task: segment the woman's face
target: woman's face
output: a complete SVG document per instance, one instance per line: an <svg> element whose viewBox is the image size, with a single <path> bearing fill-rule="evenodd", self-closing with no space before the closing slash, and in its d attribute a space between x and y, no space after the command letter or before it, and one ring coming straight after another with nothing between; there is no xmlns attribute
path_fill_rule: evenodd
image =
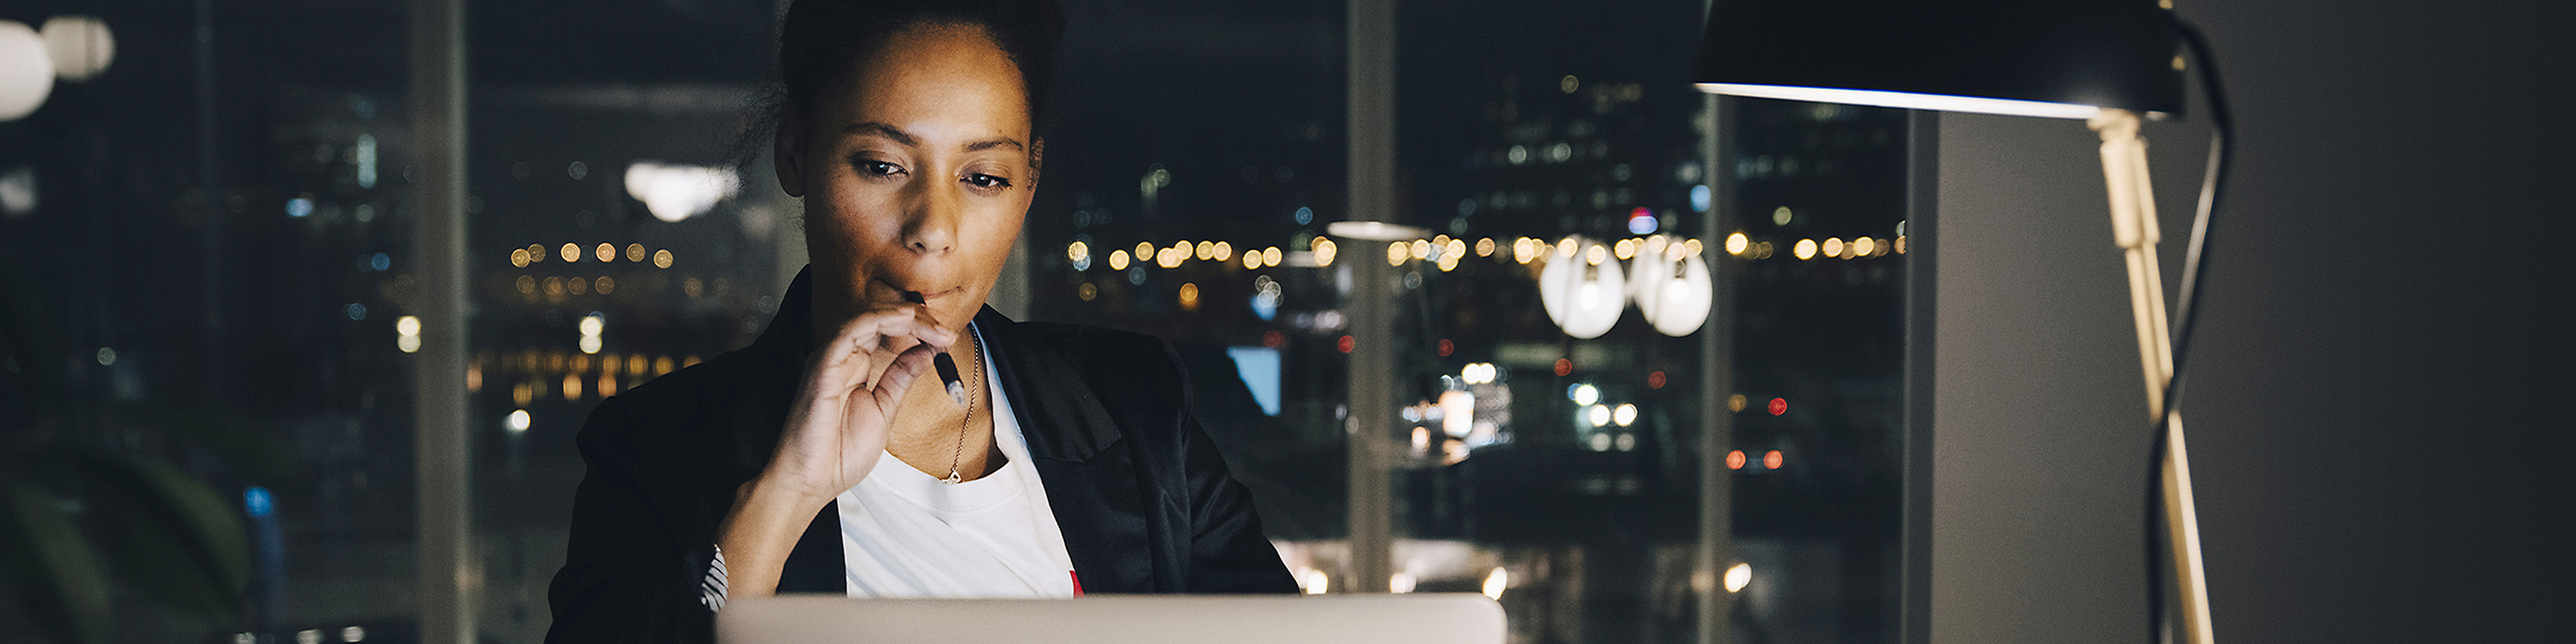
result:
<svg viewBox="0 0 2576 644"><path fill-rule="evenodd" d="M919 292L940 324L962 329L985 303L1020 229L1037 181L1037 149L1018 68L979 28L924 24L898 31L875 51L865 53L842 77L820 87L808 109L783 117L775 158L783 190L805 201L805 233L812 263L816 332L828 337L839 323L865 311L903 305L905 291Z"/></svg>

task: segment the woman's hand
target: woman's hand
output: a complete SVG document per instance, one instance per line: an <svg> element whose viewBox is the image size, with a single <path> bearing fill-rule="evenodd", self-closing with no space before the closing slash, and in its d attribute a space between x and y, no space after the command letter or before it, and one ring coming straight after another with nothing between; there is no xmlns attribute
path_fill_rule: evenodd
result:
<svg viewBox="0 0 2576 644"><path fill-rule="evenodd" d="M773 595L787 556L820 508L867 476L882 455L895 411L908 388L930 366L932 356L953 344L958 334L935 323L925 306L916 304L867 312L844 324L833 340L814 351L772 460L758 477L737 489L736 501L717 531L729 575L728 597L761 597ZM878 357L895 347L902 347L884 373L867 382Z"/></svg>
<svg viewBox="0 0 2576 644"><path fill-rule="evenodd" d="M816 507L860 482L880 460L895 411L910 386L931 366L933 356L956 342L957 333L938 324L923 305L907 305L868 312L846 322L832 341L814 351L771 462L761 475L760 486L807 501ZM878 357L895 347L904 347L873 383L867 381Z"/></svg>

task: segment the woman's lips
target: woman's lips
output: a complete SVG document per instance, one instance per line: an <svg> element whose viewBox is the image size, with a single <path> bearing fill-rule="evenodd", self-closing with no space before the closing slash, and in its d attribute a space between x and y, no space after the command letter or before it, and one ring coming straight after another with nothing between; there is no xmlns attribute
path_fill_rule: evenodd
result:
<svg viewBox="0 0 2576 644"><path fill-rule="evenodd" d="M894 299L900 302L915 304L925 304L931 301L959 293L963 290L959 288L951 288L934 291L910 289L887 282L879 282L894 294Z"/></svg>

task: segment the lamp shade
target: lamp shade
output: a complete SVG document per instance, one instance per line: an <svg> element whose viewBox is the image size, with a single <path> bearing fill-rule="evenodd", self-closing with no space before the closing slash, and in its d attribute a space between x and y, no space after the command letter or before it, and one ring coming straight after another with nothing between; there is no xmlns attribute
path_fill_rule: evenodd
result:
<svg viewBox="0 0 2576 644"><path fill-rule="evenodd" d="M2086 119L2105 107L2160 115L2178 115L2184 103L2174 16L2154 0L1953 0L1713 0L1694 80L1703 91L1720 94L1896 107Z"/></svg>

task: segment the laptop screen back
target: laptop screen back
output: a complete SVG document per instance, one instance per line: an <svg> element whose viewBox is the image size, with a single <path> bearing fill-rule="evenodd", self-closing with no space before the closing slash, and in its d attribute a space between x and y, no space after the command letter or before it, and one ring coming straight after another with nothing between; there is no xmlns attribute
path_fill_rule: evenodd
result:
<svg viewBox="0 0 2576 644"><path fill-rule="evenodd" d="M1000 644L1168 644L1222 642L1231 644L1503 644L1506 625L1501 606L1480 594L1448 594L1277 596L1145 595L1095 596L1073 599L862 599L817 593L730 602L717 616L717 644L843 644L905 642Z"/></svg>

